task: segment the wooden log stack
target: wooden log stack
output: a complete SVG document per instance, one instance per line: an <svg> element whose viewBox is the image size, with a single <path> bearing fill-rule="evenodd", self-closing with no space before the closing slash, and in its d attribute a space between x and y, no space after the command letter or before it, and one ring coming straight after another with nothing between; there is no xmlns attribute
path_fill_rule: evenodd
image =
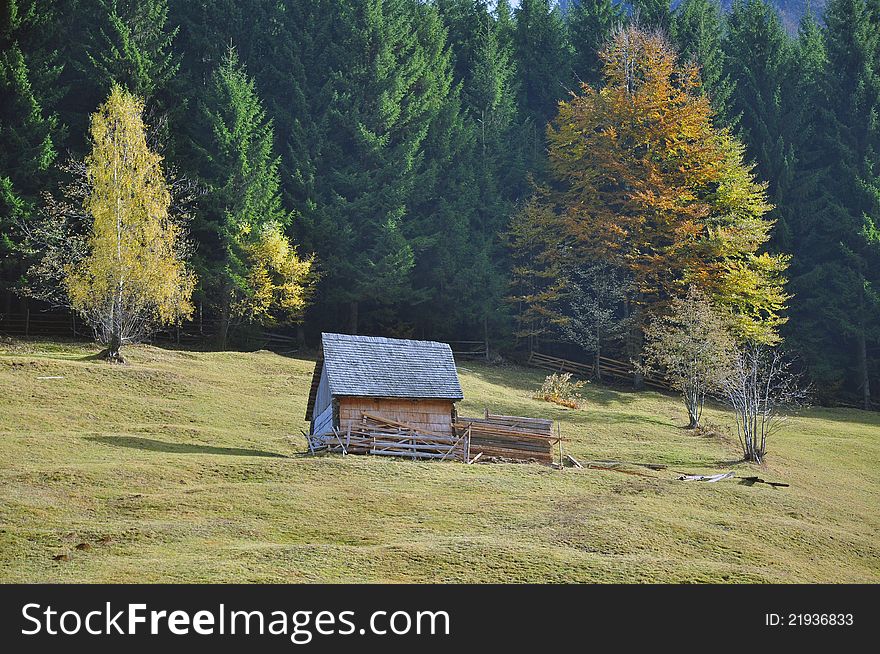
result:
<svg viewBox="0 0 880 654"><path fill-rule="evenodd" d="M360 424L351 426L343 432L337 429L327 432L308 436L310 452L324 451L344 454L369 454L385 456L397 456L407 458L467 461L467 435L443 434L415 428L401 423L365 413Z"/></svg>
<svg viewBox="0 0 880 654"><path fill-rule="evenodd" d="M483 418L458 417L453 426L453 434L446 434L422 429L369 413L362 413L361 422L343 430L337 429L307 436L311 453L322 452L346 454L367 454L418 459L450 460L469 463L479 460L484 461L498 460L533 461L548 464L553 463L553 446L563 440L558 434L554 435L552 420L513 416L493 415L487 412Z"/></svg>
<svg viewBox="0 0 880 654"><path fill-rule="evenodd" d="M551 420L513 416L494 415L487 412L483 418L476 418L459 416L454 426L457 435L469 434L469 452L471 457L478 455L487 458L535 461L551 465L553 460L552 447L561 440L560 436L553 434L553 424Z"/></svg>

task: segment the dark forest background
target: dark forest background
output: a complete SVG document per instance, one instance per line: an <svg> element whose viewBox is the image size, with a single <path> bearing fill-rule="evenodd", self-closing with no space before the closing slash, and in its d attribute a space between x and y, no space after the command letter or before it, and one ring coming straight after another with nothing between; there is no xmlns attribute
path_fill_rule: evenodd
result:
<svg viewBox="0 0 880 654"><path fill-rule="evenodd" d="M697 61L719 126L729 126L745 144L758 178L768 182L775 225L771 249L790 254L788 323L783 327L786 347L799 353L822 399L862 398L869 385L880 388L880 233L880 0L781 1L737 0L723 6L714 0L639 0L623 5L607 0L584 0L559 7L545 0L485 2L474 0L2 0L0 43L0 315L22 313L28 270L38 254L24 246L22 226L41 222L46 192L55 193L66 183L64 162L86 154L88 121L115 81L145 100L151 140L173 178L189 180L197 190L189 230L198 285L194 299L205 322L218 313L221 202L277 173L280 208L289 237L302 253L315 253L321 276L310 307L295 328L307 341L326 330L445 340L485 339L511 348L517 344L516 306L509 302L510 256L504 237L511 218L546 173L546 127L560 102L581 84L600 84L598 50L617 26L631 20L665 32L684 58ZM217 125L236 123L258 130L268 151L224 151Z"/></svg>

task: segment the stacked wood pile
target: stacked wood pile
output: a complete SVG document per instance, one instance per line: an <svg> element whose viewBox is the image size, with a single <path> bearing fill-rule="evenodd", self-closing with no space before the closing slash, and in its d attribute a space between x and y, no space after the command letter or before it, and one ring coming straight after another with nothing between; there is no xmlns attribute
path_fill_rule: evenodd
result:
<svg viewBox="0 0 880 654"><path fill-rule="evenodd" d="M486 459L531 461L551 464L553 459L552 447L563 439L558 434L554 435L552 421L544 419L497 415L491 415L487 410L483 418L475 418L459 416L454 426L456 433L460 436L470 433L469 444L470 456L475 458L479 456Z"/></svg>
<svg viewBox="0 0 880 654"><path fill-rule="evenodd" d="M313 452L324 451L344 454L367 454L404 457L405 458L468 461L467 434L458 435L450 433L446 434L415 428L409 425L368 413L363 413L359 424L351 424L343 431L335 428L331 431L321 434L308 435L309 450Z"/></svg>

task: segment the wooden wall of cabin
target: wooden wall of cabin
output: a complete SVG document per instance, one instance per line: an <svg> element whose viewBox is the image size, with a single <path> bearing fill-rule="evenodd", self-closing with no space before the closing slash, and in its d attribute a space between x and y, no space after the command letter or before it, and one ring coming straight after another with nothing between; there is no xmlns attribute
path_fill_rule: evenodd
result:
<svg viewBox="0 0 880 654"><path fill-rule="evenodd" d="M454 404L451 400L422 399L350 397L338 397L339 429L344 433L350 425L361 423L363 413L370 413L387 419L405 423L414 427L443 434L453 434L452 423Z"/></svg>
<svg viewBox="0 0 880 654"><path fill-rule="evenodd" d="M313 408L313 419L322 414L330 406L332 398L330 393L328 377L326 370L322 365L322 370Z"/></svg>

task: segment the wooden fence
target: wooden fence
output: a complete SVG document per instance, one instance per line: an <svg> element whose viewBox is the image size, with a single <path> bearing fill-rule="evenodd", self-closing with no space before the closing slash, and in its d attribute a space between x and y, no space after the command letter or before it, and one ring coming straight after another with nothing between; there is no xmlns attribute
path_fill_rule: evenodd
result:
<svg viewBox="0 0 880 654"><path fill-rule="evenodd" d="M450 347L454 356L460 358L488 358L489 354L487 341L445 341Z"/></svg>
<svg viewBox="0 0 880 654"><path fill-rule="evenodd" d="M28 309L23 314L7 315L0 314L0 335L11 336L47 336L82 337L89 338L93 336L91 329L73 314L56 312L32 311Z"/></svg>
<svg viewBox="0 0 880 654"><path fill-rule="evenodd" d="M41 337L48 338L59 337L89 340L94 339L94 332L89 326L74 314L55 311L28 311L24 313L11 315L0 314L0 336L23 337ZM187 321L180 325L162 328L151 335L147 342L156 342L194 345L213 342L219 321L215 319ZM256 328L247 338L247 346L258 349L272 349L282 351L296 351L300 346L296 336Z"/></svg>
<svg viewBox="0 0 880 654"><path fill-rule="evenodd" d="M341 429L331 426L306 436L310 453L326 452L346 454L367 454L419 459L451 460L467 463L497 461L521 461L553 464L553 445L559 444L559 466L562 461L562 438L558 428L554 437L552 420L490 414L487 409L483 418L459 416L449 433L428 430L370 413L362 413L361 420Z"/></svg>
<svg viewBox="0 0 880 654"><path fill-rule="evenodd" d="M568 372L579 377L587 379L593 377L595 373L594 366L536 352L532 352L527 363L534 367L555 372ZM632 381L636 372L632 365L600 355L599 360L600 371L602 376L622 380ZM673 390L665 380L646 376L643 381L646 386L660 390L669 391Z"/></svg>

